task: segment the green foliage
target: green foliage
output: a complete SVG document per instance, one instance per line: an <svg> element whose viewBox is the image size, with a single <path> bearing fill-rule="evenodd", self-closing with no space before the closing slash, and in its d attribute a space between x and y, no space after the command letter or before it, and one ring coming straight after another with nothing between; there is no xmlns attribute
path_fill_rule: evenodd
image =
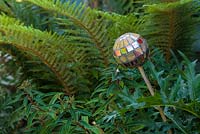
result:
<svg viewBox="0 0 200 134"><path fill-rule="evenodd" d="M84 103L85 102L74 100L74 97L70 97L64 96L64 93L59 93L55 92L47 93L46 94L32 90L27 90L29 91L23 90L25 91L20 91L20 98L17 99L18 103L22 105L21 107L16 110L14 110L18 113L24 113L20 116L21 115L13 115L13 122L7 122L11 124L8 125L10 125L14 123L18 123L19 130L24 133L49 133L53 132L68 133L74 133L93 132L99 134L101 130L97 127L95 126L91 126L88 121L88 117L90 117L91 113L87 111L80 107L78 107ZM9 104L16 104L15 100L13 101L9 101ZM10 129L12 130L8 132L13 132L18 130ZM26 128L23 127L26 126Z"/></svg>
<svg viewBox="0 0 200 134"><path fill-rule="evenodd" d="M28 20L24 21L28 14L26 13L27 5L32 8L31 14L36 14L33 10L40 11L40 7L31 6L27 3L20 5L13 4L13 9L17 9L22 6L25 9L20 16L16 11L14 15L26 24L23 24L16 20L5 15L1 15L1 46L6 47L7 51L20 51L22 55L16 55L16 60L19 56L30 61L25 63L23 59L19 61L23 66L24 72L33 72L29 76L34 76L30 79L36 79L37 82L38 77L35 78L33 73L37 71L43 74L39 77L44 80L49 77L51 81L38 84L40 89L42 84L47 83L53 83L53 85L61 85L56 89L60 89L63 87L65 92L69 94L73 94L73 92L77 90L77 87L83 91L89 92L94 89L94 85L96 86L97 77L101 68L107 67L111 64L110 60L112 55L110 51L115 38L116 38L123 33L131 31L139 31L141 22L133 15L126 16L122 16L115 14L110 14L101 12L85 7L85 5L67 2L65 3L57 1L56 3L48 1L28 1L39 6L47 10L56 12L57 13L49 18L54 20L54 26L51 21L49 22L43 22L47 25L48 23L50 30L55 33L41 31L32 27L34 27L43 30L43 25L39 25L41 17L39 16L44 16L44 13L29 19L33 22L33 26L24 26L26 25L30 25ZM35 69L30 69L29 66L38 66L42 66ZM24 41L25 34L29 38ZM42 73L41 67L46 71ZM89 73L91 69L94 72ZM122 22L118 20L124 20ZM92 88L87 88L92 86ZM30 64L34 63L34 65Z"/></svg>
<svg viewBox="0 0 200 134"><path fill-rule="evenodd" d="M193 0L176 0L178 1L166 2L161 2L156 4L146 5L146 16L148 21L146 25L144 33L152 45L162 48L165 52L167 58L169 59L171 55L170 52L171 49L175 51L180 50L184 52L189 56L193 55L192 54L192 45L197 38L195 40L194 35L198 33L195 31L196 27L199 22L199 18L194 17L194 16L198 11L199 4Z"/></svg>
<svg viewBox="0 0 200 134"><path fill-rule="evenodd" d="M23 87L14 94L1 93L1 115L3 115L1 129L5 133L11 133L15 132L22 133L92 133L96 134L109 133L166 133L169 128L171 128L175 134L182 133L199 133L199 123L200 118L199 113L200 107L199 102L200 91L199 93L200 84L194 81L199 80L199 75L194 72L195 62L191 62L181 53L184 60L182 62L175 64L176 60L170 61L177 66L170 64L165 70L159 66L155 67L152 63L158 64L163 62L163 60L156 60L162 55L161 51L155 50L152 60L145 65L145 68L150 70L149 75L155 89L157 89L157 94L153 97L149 97L145 84L141 81L141 77L137 70L129 70L121 68L118 73L109 69L104 71L104 75L102 80L104 83L100 84L91 95L89 98L80 98L73 96L68 96L62 92L54 92L44 93L34 90L35 89L34 85ZM164 112L168 119L168 122L163 123L158 112L152 107L159 106L157 105L164 107Z"/></svg>
<svg viewBox="0 0 200 134"><path fill-rule="evenodd" d="M90 1L89 0L89 5L93 5L91 4L96 3L100 4L95 8L100 8L102 10L113 12L115 12L119 14L125 14L123 15L133 13L138 15L143 10L142 7L144 3L144 1L142 0L96 0L92 2Z"/></svg>
<svg viewBox="0 0 200 134"><path fill-rule="evenodd" d="M56 77L64 87L65 91L69 93L70 89L71 91L73 90L68 88L73 88L74 83L67 82L70 78L72 75L69 74L71 70L78 73L81 69L80 67L79 70L73 69L73 66L77 66L72 64L70 67L66 65L66 62L72 62L69 60L76 60L74 64L78 64L86 62L85 61L84 57L84 53L87 49L81 50L81 46L79 46L79 50L81 55L77 55L80 57L75 57L74 55L74 51L68 51L75 49L69 45L65 45L64 42L68 42L64 37L60 37L55 34L52 35L46 32L42 32L38 30L32 29L31 27L27 28L22 25L15 25L19 22L5 16L3 16L0 18L3 23L1 23L1 31L2 45L8 44L12 43L15 47L22 51L25 51L30 55L36 56L43 63L50 69L52 70L56 76ZM82 74L79 74L74 81L79 81L79 84L81 84L79 78ZM28 37L27 40L23 40L24 36ZM73 56L69 58L64 55L68 55ZM85 49L88 46L84 46ZM64 71L67 70L69 71Z"/></svg>

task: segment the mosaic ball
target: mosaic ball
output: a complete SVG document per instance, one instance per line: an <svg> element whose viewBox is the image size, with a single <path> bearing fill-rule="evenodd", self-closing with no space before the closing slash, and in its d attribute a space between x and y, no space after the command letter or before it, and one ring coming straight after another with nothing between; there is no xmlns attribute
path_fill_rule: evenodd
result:
<svg viewBox="0 0 200 134"><path fill-rule="evenodd" d="M123 65L127 67L135 67L143 65L145 61L148 57L149 53L148 45L145 39L140 36L139 34L133 33L128 33L121 35L116 41L113 47L114 57L118 63Z"/></svg>

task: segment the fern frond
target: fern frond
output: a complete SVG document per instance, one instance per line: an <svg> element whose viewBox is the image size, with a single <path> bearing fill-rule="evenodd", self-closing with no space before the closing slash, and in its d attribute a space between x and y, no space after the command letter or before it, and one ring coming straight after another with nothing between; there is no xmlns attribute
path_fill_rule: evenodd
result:
<svg viewBox="0 0 200 134"><path fill-rule="evenodd" d="M103 19L98 19L98 16L95 16L92 9L88 8L86 8L86 6L82 4L78 4L75 2L73 3L69 0L68 2L64 3L62 1L56 0L58 1L50 0L25 0L45 9L51 11L53 11L61 15L63 15L67 17L76 25L80 27L85 30L92 40L96 46L100 53L100 57L102 58L105 65L108 65L109 61L108 63L109 58L111 55L109 51L107 51L108 46L107 42L109 42L108 35L107 37L106 30L107 26L106 23L102 23ZM98 28L102 29L100 30L96 29Z"/></svg>
<svg viewBox="0 0 200 134"><path fill-rule="evenodd" d="M39 58L42 62L46 64L56 76L60 82L63 86L65 90L68 94L71 94L75 87L77 81L81 83L81 78L81 74L71 73L75 72L79 73L82 69L75 66L77 61L80 65L84 63L84 58L75 56L77 52L78 52L78 53L84 57L84 55L85 51L73 51L74 48L66 43L65 44L66 40L61 36L57 36L56 34L51 34L46 32L42 32L39 30L34 29L30 27L26 27L22 25L19 24L19 22L11 18L9 18L5 16L0 16L1 23L0 24L0 43L1 45L5 44L9 44L14 46L20 50L24 51L33 55ZM71 65L66 63L71 62ZM73 54L73 52L76 52L76 53ZM77 66L80 67L82 66Z"/></svg>
<svg viewBox="0 0 200 134"><path fill-rule="evenodd" d="M127 32L138 32L140 28L140 23L144 23L137 19L134 15L130 15L124 16L116 14L112 14L100 11L90 9L81 4L76 7L75 4L70 1L66 3L62 1L44 0L45 1L31 0L26 0L30 2L29 4L23 3L28 5L31 3L36 4L32 7L39 6L49 11L55 11L57 14L52 17L54 20L54 25L53 29L49 29L55 34L51 34L46 32L42 32L31 27L27 27L27 22L23 25L12 20L7 21L2 20L1 31L2 36L1 37L2 43L13 45L17 48L23 51L26 51L33 55L37 57L51 69L65 88L70 91L74 90L77 87L84 87L80 90L87 89L92 85L93 87L98 81L98 77L101 73L100 69L101 69L111 63L112 59L112 46L116 38L123 34ZM12 41L10 36L14 36L14 39ZM22 38L25 34L27 39ZM17 38L21 38L21 43L19 39L18 41ZM2 19L6 19L6 17L1 17ZM31 43L34 46L30 46ZM44 53L37 53L42 52Z"/></svg>
<svg viewBox="0 0 200 134"><path fill-rule="evenodd" d="M175 50L173 51L179 50L184 51L186 54L191 55L192 44L194 43L193 35L196 33L194 29L196 28L197 22L192 16L196 11L194 7L195 2L192 0L180 0L173 2L165 2L157 4L148 5L147 12L147 19L146 17L147 22L146 29L144 30L147 37L149 41L149 44L154 45L163 49L166 55L166 58L169 59L171 54L170 53L170 49Z"/></svg>
<svg viewBox="0 0 200 134"><path fill-rule="evenodd" d="M0 48L0 50L9 54L10 56L11 54L14 62L15 62L15 66L14 68L18 67L21 68L21 72L23 72L23 76L22 74L20 78L20 83L17 85L19 86L25 81L31 81L33 85L35 85L36 86L38 90L46 92L49 91L57 91L63 89L63 87L50 69L40 60L35 56L27 52L21 51L14 46L12 45L6 44L2 45L1 43Z"/></svg>
<svg viewBox="0 0 200 134"><path fill-rule="evenodd" d="M10 8L9 8L7 3L5 2L7 1L1 0L0 3L0 12L2 12L8 14L13 15L13 14Z"/></svg>

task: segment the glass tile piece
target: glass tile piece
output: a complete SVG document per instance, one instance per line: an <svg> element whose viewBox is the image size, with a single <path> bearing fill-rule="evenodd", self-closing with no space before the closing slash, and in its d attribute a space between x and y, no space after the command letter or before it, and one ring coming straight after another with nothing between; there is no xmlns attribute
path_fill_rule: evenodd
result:
<svg viewBox="0 0 200 134"><path fill-rule="evenodd" d="M115 54L115 50L118 49L118 42L116 41L114 46L113 49L113 50Z"/></svg>
<svg viewBox="0 0 200 134"><path fill-rule="evenodd" d="M138 57L141 55L139 52L135 51L134 52L135 56Z"/></svg>
<svg viewBox="0 0 200 134"><path fill-rule="evenodd" d="M140 38L136 41L140 44L144 43L142 42L144 41Z"/></svg>
<svg viewBox="0 0 200 134"><path fill-rule="evenodd" d="M132 35L138 38L140 37L140 35L135 33L132 33Z"/></svg>
<svg viewBox="0 0 200 134"><path fill-rule="evenodd" d="M115 54L117 57L121 56L121 54L120 50L115 50Z"/></svg>
<svg viewBox="0 0 200 134"><path fill-rule="evenodd" d="M147 47L146 45L148 44L143 43L145 44L141 44L141 47L144 53L145 51L146 53Z"/></svg>
<svg viewBox="0 0 200 134"><path fill-rule="evenodd" d="M138 42L136 40L133 44L132 42L132 45L134 48L138 48L139 46Z"/></svg>
<svg viewBox="0 0 200 134"><path fill-rule="evenodd" d="M133 51L133 47L131 45L127 45L129 46L126 46L127 51L129 52Z"/></svg>
<svg viewBox="0 0 200 134"><path fill-rule="evenodd" d="M139 35L137 34L131 34L130 37L135 40L137 40L139 37Z"/></svg>
<svg viewBox="0 0 200 134"><path fill-rule="evenodd" d="M123 36L122 35L119 39L119 41L122 41L123 40Z"/></svg>
<svg viewBox="0 0 200 134"><path fill-rule="evenodd" d="M129 44L127 39L123 40L124 42L124 46L127 46Z"/></svg>
<svg viewBox="0 0 200 134"><path fill-rule="evenodd" d="M133 39L129 37L128 39L127 37L127 39L130 45L131 44L136 41L134 40Z"/></svg>
<svg viewBox="0 0 200 134"><path fill-rule="evenodd" d="M120 41L119 44L119 49L121 49L124 45L123 46L123 41Z"/></svg>
<svg viewBox="0 0 200 134"><path fill-rule="evenodd" d="M127 54L126 48L125 47L121 49L121 54Z"/></svg>
<svg viewBox="0 0 200 134"><path fill-rule="evenodd" d="M127 61L127 60L126 56L122 56L121 55L120 60L122 63L126 63Z"/></svg>
<svg viewBox="0 0 200 134"><path fill-rule="evenodd" d="M121 41L127 38L128 37L130 36L126 34L125 34L121 36L120 37L120 41Z"/></svg>
<svg viewBox="0 0 200 134"><path fill-rule="evenodd" d="M134 52L134 53L136 56L137 57L143 54L143 50L142 52L141 48L137 48Z"/></svg>
<svg viewBox="0 0 200 134"><path fill-rule="evenodd" d="M131 54L130 52L127 56L129 62L133 61L134 59L135 61L135 56L133 52Z"/></svg>
<svg viewBox="0 0 200 134"><path fill-rule="evenodd" d="M143 54L143 52L141 48L136 48L138 49L134 50L140 53Z"/></svg>

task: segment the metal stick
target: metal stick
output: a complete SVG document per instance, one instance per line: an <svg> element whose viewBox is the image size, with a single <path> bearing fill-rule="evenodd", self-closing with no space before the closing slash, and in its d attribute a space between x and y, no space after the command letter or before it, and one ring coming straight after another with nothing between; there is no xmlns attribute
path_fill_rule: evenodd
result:
<svg viewBox="0 0 200 134"><path fill-rule="evenodd" d="M153 97L155 94L155 93L152 87L150 82L147 77L142 66L139 66L138 68L147 86L149 91L150 91L150 93ZM156 106L158 107L155 107L159 112L163 121L166 122L167 122L167 119L161 107L160 106ZM172 134L172 131L170 130L167 131L169 132L167 133Z"/></svg>

